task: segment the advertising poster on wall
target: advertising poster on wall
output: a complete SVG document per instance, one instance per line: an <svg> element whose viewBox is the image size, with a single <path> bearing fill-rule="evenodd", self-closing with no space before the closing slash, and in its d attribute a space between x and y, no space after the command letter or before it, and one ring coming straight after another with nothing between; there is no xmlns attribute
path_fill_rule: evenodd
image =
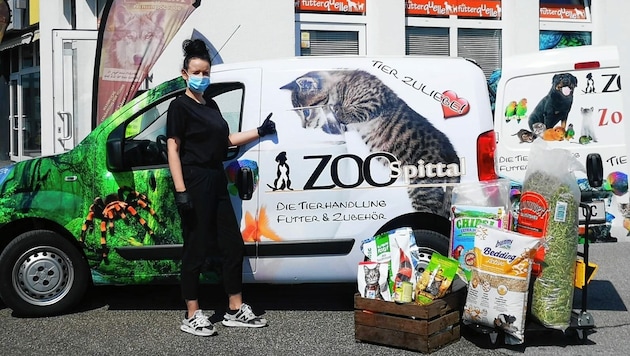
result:
<svg viewBox="0 0 630 356"><path fill-rule="evenodd" d="M97 97L93 111L93 115L96 119L95 125L101 122L133 97L155 63L173 37L195 8L200 5L200 0L180 0L176 1L168 0L157 1L153 0L113 0L105 10L100 23L97 50L97 59L95 72L98 77L95 81Z"/></svg>

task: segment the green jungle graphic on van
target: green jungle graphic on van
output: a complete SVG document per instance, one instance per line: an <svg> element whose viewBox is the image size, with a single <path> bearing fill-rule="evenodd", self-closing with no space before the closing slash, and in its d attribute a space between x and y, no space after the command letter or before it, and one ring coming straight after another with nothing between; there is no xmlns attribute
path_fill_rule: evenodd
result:
<svg viewBox="0 0 630 356"><path fill-rule="evenodd" d="M172 185L169 170L165 165L158 169L126 170L121 172L95 171L99 167L110 167L106 150L115 146L117 131L112 127L125 127L125 158L135 156L129 154L130 141L144 129L142 119L148 112L136 118L126 126L121 124L157 101L184 88L185 83L180 78L165 83L133 100L100 125L75 149L64 154L25 161L0 169L0 226L27 216L35 220L39 218L59 224L74 236L79 237L77 242L83 247L95 283L147 283L162 280L176 280L179 275L179 256L175 253L172 259L154 259L124 253L132 251L134 247L182 244L179 216L172 195ZM158 137L155 141L139 140L142 159L151 163L164 164L166 139ZM99 136L109 134L107 146L95 144Z"/></svg>

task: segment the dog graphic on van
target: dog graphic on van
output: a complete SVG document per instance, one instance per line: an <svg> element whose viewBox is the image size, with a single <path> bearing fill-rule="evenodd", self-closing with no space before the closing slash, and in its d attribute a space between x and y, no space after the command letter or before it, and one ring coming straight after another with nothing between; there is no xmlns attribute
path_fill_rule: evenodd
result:
<svg viewBox="0 0 630 356"><path fill-rule="evenodd" d="M104 68L110 68L129 69L136 70L145 60L145 56L152 56L156 54L159 46L163 43L164 33L163 28L165 15L164 10L155 10L150 12L139 14L133 13L129 11L123 6L117 6L113 17L113 24L109 40L109 48L113 48L113 51L108 52L104 60Z"/></svg>
<svg viewBox="0 0 630 356"><path fill-rule="evenodd" d="M287 189L292 190L291 185L291 181L289 177L290 172L290 168L287 162L287 156L285 151L282 151L276 156L275 161L278 162L276 175L276 179L274 181L273 186L268 184L266 185L274 191Z"/></svg>
<svg viewBox="0 0 630 356"><path fill-rule="evenodd" d="M595 87L594 80L591 72L586 75L586 86L585 90L581 90L584 91L582 92L587 94L590 93L595 93Z"/></svg>
<svg viewBox="0 0 630 356"><path fill-rule="evenodd" d="M554 128L559 122L563 129L566 129L567 120L573 101L573 94L578 82L576 77L569 73L558 73L553 76L552 81L552 85L547 95L544 96L536 106L529 117L529 128L533 130L534 124L539 123L544 124L546 129Z"/></svg>

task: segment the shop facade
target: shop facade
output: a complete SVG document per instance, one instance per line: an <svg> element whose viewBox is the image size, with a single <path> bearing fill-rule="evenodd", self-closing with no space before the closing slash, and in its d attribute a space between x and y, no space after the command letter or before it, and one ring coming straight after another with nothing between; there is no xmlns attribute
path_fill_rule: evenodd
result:
<svg viewBox="0 0 630 356"><path fill-rule="evenodd" d="M255 2L243 0L224 2L202 0L200 5L183 25L153 67L141 89L146 89L179 75L182 57L181 44L185 38L200 37L210 45L214 63L246 61L283 57L333 55L429 55L469 57L477 61L488 78L501 66L502 57L562 46L615 43L621 35L608 30L607 19L610 11L621 11L619 7L607 6L614 3L630 9L630 5L616 0L601 0L591 5L589 0L511 1L489 0L308 0ZM74 147L92 128L92 91L99 18L106 5L107 0L7 0L11 10L12 20L0 45L0 116L9 120L0 120L0 160L18 161L34 157L64 152ZM155 3L150 0L133 0L145 4Z"/></svg>

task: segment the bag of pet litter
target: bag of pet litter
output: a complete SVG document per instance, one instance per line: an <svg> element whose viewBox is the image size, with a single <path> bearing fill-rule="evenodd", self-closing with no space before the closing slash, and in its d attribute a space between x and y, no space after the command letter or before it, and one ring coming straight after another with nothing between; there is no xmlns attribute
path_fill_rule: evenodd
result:
<svg viewBox="0 0 630 356"><path fill-rule="evenodd" d="M485 225L479 225L476 230L474 246L474 262L471 272L471 279L468 284L468 291L462 319L465 324L476 324L492 328L497 328L506 333L505 343L510 344L520 344L524 342L524 333L529 283L531 272L531 256L542 240L514 232Z"/></svg>
<svg viewBox="0 0 630 356"><path fill-rule="evenodd" d="M509 203L509 181L504 179L490 181L461 184L454 188L451 209L451 234L449 256L459 261L461 271L460 275L466 282L470 280L470 273L473 256L474 238L477 225L484 224L509 229L509 215L508 211Z"/></svg>
<svg viewBox="0 0 630 356"><path fill-rule="evenodd" d="M544 140L537 139L532 145L522 191L517 231L532 236L545 238L544 248L540 248L536 254L534 268L541 267L535 271L531 308L531 314L546 327L562 330L566 329L570 323L572 309L577 248L578 242L578 228L580 192L574 172L585 171L584 167L573 155L570 151L562 149L549 149Z"/></svg>

